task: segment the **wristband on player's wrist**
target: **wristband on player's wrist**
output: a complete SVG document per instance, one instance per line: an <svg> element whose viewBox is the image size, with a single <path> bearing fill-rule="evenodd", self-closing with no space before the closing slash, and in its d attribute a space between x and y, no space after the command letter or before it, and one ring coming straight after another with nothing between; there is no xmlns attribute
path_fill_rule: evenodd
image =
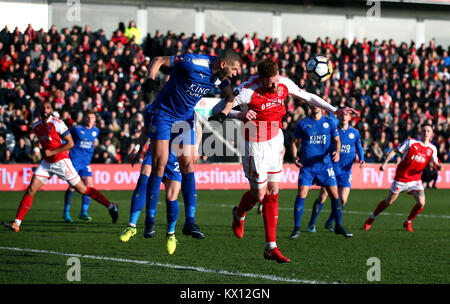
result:
<svg viewBox="0 0 450 304"><path fill-rule="evenodd" d="M140 145L138 144L134 146L134 152L138 153L140 150Z"/></svg>

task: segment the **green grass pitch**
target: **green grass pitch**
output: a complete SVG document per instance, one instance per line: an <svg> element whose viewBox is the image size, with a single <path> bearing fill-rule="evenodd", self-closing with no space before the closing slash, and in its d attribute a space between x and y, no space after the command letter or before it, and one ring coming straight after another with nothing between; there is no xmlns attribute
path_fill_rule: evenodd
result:
<svg viewBox="0 0 450 304"><path fill-rule="evenodd" d="M239 200L244 191L199 191L196 218L197 222L207 237L203 240L196 240L182 235L181 231L184 220L184 209L180 194L180 211L176 233L179 243L175 253L170 256L165 252L165 205L161 191L156 225L157 235L152 239L143 239L143 224L145 213L141 214L137 235L127 243L119 243L119 235L128 223L131 191L111 191L103 193L110 199L119 203L119 221L113 225L106 209L95 201L91 202L89 213L93 218L93 223L84 223L77 219L81 202L80 196L75 194L71 212L74 223L66 224L62 219L64 192L39 192L18 233L0 229L0 283L72 283L67 280L68 258L73 255L79 258L81 279L78 283L171 284L293 284L307 283L388 284L450 284L450 266L449 262L450 242L450 190L426 189L427 205L413 223L414 233L406 232L402 226L414 203L413 197L403 193L396 203L384 211L376 220L370 231L361 230L363 223L379 202L387 195L387 190L352 190L349 201L343 213L344 227L356 236L350 240L325 230L323 226L329 214L330 209L328 200L317 221L317 233L313 234L306 231L313 202L319 192L312 189L305 203L301 236L295 240L288 239L293 227L293 206L296 190L281 190L279 198L279 218L277 234L277 242L283 253L293 261L289 264L281 264L263 259L264 239L263 219L254 209L248 213L245 226L245 237L240 240L235 238L231 229L232 209ZM0 206L0 220L13 220L23 192L2 192ZM380 281L368 281L367 273L373 264L366 263L371 256L380 260Z"/></svg>

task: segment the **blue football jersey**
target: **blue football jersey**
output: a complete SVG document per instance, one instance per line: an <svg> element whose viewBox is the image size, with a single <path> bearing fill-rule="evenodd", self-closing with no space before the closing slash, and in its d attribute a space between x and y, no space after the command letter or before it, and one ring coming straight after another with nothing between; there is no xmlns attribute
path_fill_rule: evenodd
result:
<svg viewBox="0 0 450 304"><path fill-rule="evenodd" d="M197 54L182 54L184 55L172 56L170 59L170 66L172 70L169 80L155 99L154 104L154 109L160 109L164 111L175 118L184 119L191 116L194 110L195 105L199 102L201 98L217 85L224 87L229 85L229 81L220 82L213 74L212 66L216 56Z"/></svg>
<svg viewBox="0 0 450 304"><path fill-rule="evenodd" d="M99 135L99 129L95 126L90 129L83 125L78 125L71 128L70 132L74 141L74 145L71 149L69 155L73 163L80 164L89 165L91 161L94 151L94 142Z"/></svg>
<svg viewBox="0 0 450 304"><path fill-rule="evenodd" d="M351 173L352 165L355 158L357 152L359 159L363 161L364 159L363 147L362 147L360 139L360 134L358 130L349 126L345 131L340 128L338 128L339 135L341 143L340 159L339 162L334 165L334 168L336 175ZM330 151L333 151L334 143L333 145Z"/></svg>
<svg viewBox="0 0 450 304"><path fill-rule="evenodd" d="M308 116L297 123L294 134L296 138L301 139L301 162L304 167L322 168L325 165L331 164L332 162L329 152L331 143L334 138L340 136L334 120L326 116L322 116L318 121Z"/></svg>

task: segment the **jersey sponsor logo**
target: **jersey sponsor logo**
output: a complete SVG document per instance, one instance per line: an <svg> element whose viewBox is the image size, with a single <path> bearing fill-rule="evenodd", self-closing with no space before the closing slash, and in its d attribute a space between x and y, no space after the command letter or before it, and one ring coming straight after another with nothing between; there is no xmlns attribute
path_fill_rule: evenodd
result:
<svg viewBox="0 0 450 304"><path fill-rule="evenodd" d="M92 146L92 142L90 141L81 141L80 143L80 147L84 149L90 149Z"/></svg>
<svg viewBox="0 0 450 304"><path fill-rule="evenodd" d="M342 145L341 148L341 153L345 153L348 154L350 153L351 145Z"/></svg>
<svg viewBox="0 0 450 304"><path fill-rule="evenodd" d="M420 155L412 155L411 160L421 163L425 163L426 162L426 158Z"/></svg>
<svg viewBox="0 0 450 304"><path fill-rule="evenodd" d="M325 122L323 124L323 128L326 128L324 129L329 128L329 123Z"/></svg>
<svg viewBox="0 0 450 304"><path fill-rule="evenodd" d="M325 135L313 135L311 136L310 137L310 144L326 144L327 140L327 136Z"/></svg>
<svg viewBox="0 0 450 304"><path fill-rule="evenodd" d="M284 100L282 99L268 99L267 98L268 102L262 104L261 106L261 110L269 109L275 106L282 105L284 105Z"/></svg>
<svg viewBox="0 0 450 304"><path fill-rule="evenodd" d="M200 85L194 83L193 82L185 92L191 96L198 98L202 98L205 94L209 92L210 88L200 86Z"/></svg>

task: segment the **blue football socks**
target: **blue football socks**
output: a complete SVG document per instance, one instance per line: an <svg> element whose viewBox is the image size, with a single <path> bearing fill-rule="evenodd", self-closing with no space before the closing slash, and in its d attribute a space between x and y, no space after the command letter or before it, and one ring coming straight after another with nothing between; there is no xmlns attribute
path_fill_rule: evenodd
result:
<svg viewBox="0 0 450 304"><path fill-rule="evenodd" d="M190 172L182 175L182 182L181 189L183 196L184 200L185 212L185 224L195 224L195 217L197 198L197 194L195 182L195 177L194 172Z"/></svg>
<svg viewBox="0 0 450 304"><path fill-rule="evenodd" d="M70 209L71 203L73 199L74 193L74 191L70 191L70 189L67 189L65 193L64 200L64 212L68 212Z"/></svg>
<svg viewBox="0 0 450 304"><path fill-rule="evenodd" d="M148 181L147 185L146 202L146 224L153 223L155 222L155 218L157 210L157 206L159 195L160 189L160 185L163 177L160 177L156 175L152 174L151 174Z"/></svg>
<svg viewBox="0 0 450 304"><path fill-rule="evenodd" d="M310 220L309 225L315 225L317 218L322 209L324 205L319 203L318 200L316 200L313 205L312 213L311 216Z"/></svg>
<svg viewBox="0 0 450 304"><path fill-rule="evenodd" d="M166 199L166 206L167 210L166 214L167 220L167 225L166 232L169 233L174 233L175 231L175 227L178 217L179 209L178 200L170 201Z"/></svg>
<svg viewBox="0 0 450 304"><path fill-rule="evenodd" d="M301 198L297 196L295 201L294 208L294 220L295 228L300 228L301 220L303 214L305 198Z"/></svg>
<svg viewBox="0 0 450 304"><path fill-rule="evenodd" d="M143 174L142 173L139 177L137 184L134 191L133 192L131 202L129 222L131 224L136 225L141 212L145 204L146 200L147 185L148 183L149 177Z"/></svg>

